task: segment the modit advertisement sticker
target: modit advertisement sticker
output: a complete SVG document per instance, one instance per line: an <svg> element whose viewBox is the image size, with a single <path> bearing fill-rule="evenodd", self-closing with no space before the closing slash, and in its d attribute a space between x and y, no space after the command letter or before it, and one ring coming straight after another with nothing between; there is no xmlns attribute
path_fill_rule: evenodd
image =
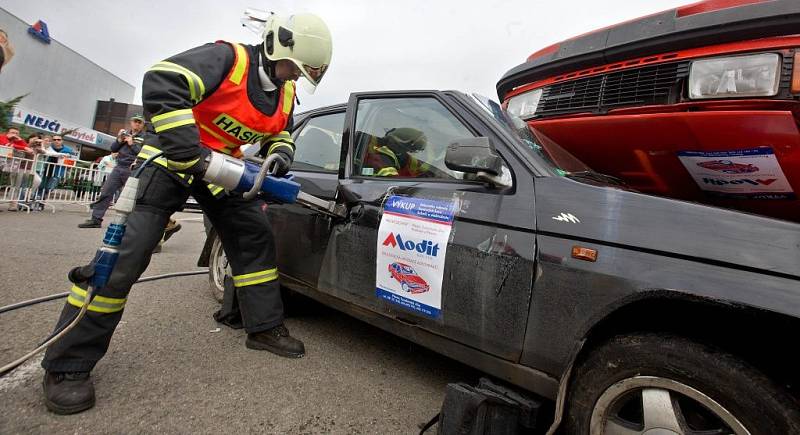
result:
<svg viewBox="0 0 800 435"><path fill-rule="evenodd" d="M383 214L378 233L376 272L376 295L380 298L429 317L438 318L441 312L442 286L447 245L452 227L454 211L454 202L395 196L390 196L384 205Z"/></svg>
<svg viewBox="0 0 800 435"><path fill-rule="evenodd" d="M678 153L679 159L701 190L713 195L735 198L764 199L793 199L795 195L785 176L772 148L768 147L725 151L682 151Z"/></svg>

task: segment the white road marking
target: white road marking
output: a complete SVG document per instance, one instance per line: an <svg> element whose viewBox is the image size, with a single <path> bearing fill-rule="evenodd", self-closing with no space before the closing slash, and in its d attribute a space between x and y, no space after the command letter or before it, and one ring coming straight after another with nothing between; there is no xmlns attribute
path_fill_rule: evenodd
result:
<svg viewBox="0 0 800 435"><path fill-rule="evenodd" d="M24 383L28 380L38 375L41 369L40 364L43 358L43 354L42 354L28 361L4 377L0 379L0 392L8 391Z"/></svg>

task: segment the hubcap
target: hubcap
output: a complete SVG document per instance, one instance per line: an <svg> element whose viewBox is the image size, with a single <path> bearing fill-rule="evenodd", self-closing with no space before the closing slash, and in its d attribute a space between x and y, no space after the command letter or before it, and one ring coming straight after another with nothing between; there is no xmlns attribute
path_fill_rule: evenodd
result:
<svg viewBox="0 0 800 435"><path fill-rule="evenodd" d="M221 243L217 237L212 247L211 258L212 265L211 269L213 274L213 281L216 288L215 297L221 301L222 295L224 292L224 277L231 274L229 263Z"/></svg>
<svg viewBox="0 0 800 435"><path fill-rule="evenodd" d="M718 403L703 393L687 385L670 379L647 376L637 376L617 382L606 389L596 402L591 418L590 431L592 435L673 435L678 434L707 435L749 435L749 431L727 410Z"/></svg>

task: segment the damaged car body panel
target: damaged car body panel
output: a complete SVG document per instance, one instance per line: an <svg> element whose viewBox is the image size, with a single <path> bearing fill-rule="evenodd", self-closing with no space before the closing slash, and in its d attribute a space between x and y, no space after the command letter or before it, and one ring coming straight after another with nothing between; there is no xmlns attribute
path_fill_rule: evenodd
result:
<svg viewBox="0 0 800 435"><path fill-rule="evenodd" d="M383 329L551 399L556 397L560 380L586 340L618 312L647 300L667 305L675 300L750 308L798 317L798 252L798 224L637 193L600 174L593 173L536 132L522 138L502 121L502 108L452 90L354 93L347 104L317 109L297 116L294 137L297 149L293 173L305 192L327 199L334 199L348 210L346 219L333 218L292 204L269 204L268 212L275 234L282 285ZM441 310L439 316L428 316L376 296L376 280L391 273L385 268L375 271L381 246L378 235L389 198L420 199L452 206L453 213L441 278ZM474 144L486 139L503 163L498 175L461 172L448 168L443 149L457 142ZM392 163L389 138L401 130L407 137L411 128L424 132L427 147L410 154L429 166L417 175L396 161L391 176L378 176L377 157ZM595 261L573 256L575 246L596 251Z"/></svg>
<svg viewBox="0 0 800 435"><path fill-rule="evenodd" d="M287 238L277 237L281 272L316 289L368 310L387 316L405 324L440 335L506 360L518 361L521 356L533 280L535 252L535 237L533 233L532 178L528 172L513 191L501 191L473 181L363 177L352 174L353 160L348 158L355 150L355 117L348 115L340 176L349 171L350 175L342 178L335 195L348 205L348 217L340 223L294 206L270 206L270 218L277 234L286 234ZM378 229L384 202L389 195L440 200L457 204L453 228L449 241L442 287L442 316L431 320L375 297L375 261ZM444 94L433 92L393 93L391 98L413 102L414 98L430 100L440 108L452 107ZM305 186L319 176L295 169L295 179ZM385 99L387 93L354 95L351 106L362 100ZM305 119L313 118L313 113L299 123L297 136L302 134ZM514 208L525 211L528 216L504 212ZM476 123L455 119L474 130ZM322 258L319 272L314 276L319 258L320 253ZM471 134L484 136L490 132L471 131ZM520 161L518 171L526 170Z"/></svg>

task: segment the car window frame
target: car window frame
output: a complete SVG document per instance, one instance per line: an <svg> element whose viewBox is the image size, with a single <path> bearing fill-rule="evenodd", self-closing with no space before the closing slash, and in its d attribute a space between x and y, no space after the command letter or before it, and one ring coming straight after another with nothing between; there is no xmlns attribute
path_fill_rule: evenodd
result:
<svg viewBox="0 0 800 435"><path fill-rule="evenodd" d="M348 120L347 107L342 105L315 110L298 115L301 119L299 125L296 125L291 134L294 143L301 132L307 127L310 120L324 116L340 114L344 114L344 119L342 129L342 138L339 143L340 153L339 164L339 168L334 170L316 169L291 169L294 171L298 171L310 173L333 174L337 174L341 171L342 165L341 154L341 150L345 141L344 130L346 129Z"/></svg>
<svg viewBox="0 0 800 435"><path fill-rule="evenodd" d="M556 176L553 166L543 159L528 147L523 144L520 139L510 132L488 113L484 107L479 103L475 101L473 96L454 91L449 91L445 94L452 95L457 104L465 108L470 108L474 113L470 112L479 119L492 134L505 144L507 149L519 160L524 163L531 175L536 178L549 177Z"/></svg>
<svg viewBox="0 0 800 435"><path fill-rule="evenodd" d="M340 179L348 179L361 182L366 181L378 181L417 182L482 186L486 183L476 180L415 177L381 177L357 174L354 170L354 154L355 150L354 135L358 113L358 102L367 99L386 99L433 98L438 102L468 130L475 137L488 137L483 132L479 130L462 114L454 110L454 105L445 94L439 91L385 91L381 92L363 92L351 94L347 107L346 123L342 138L343 146L342 155L343 163L340 163ZM503 160L504 166L511 172L512 186L505 189L510 192L514 191L516 187L515 172L512 165L500 150L496 150ZM498 141L493 139L493 143Z"/></svg>

